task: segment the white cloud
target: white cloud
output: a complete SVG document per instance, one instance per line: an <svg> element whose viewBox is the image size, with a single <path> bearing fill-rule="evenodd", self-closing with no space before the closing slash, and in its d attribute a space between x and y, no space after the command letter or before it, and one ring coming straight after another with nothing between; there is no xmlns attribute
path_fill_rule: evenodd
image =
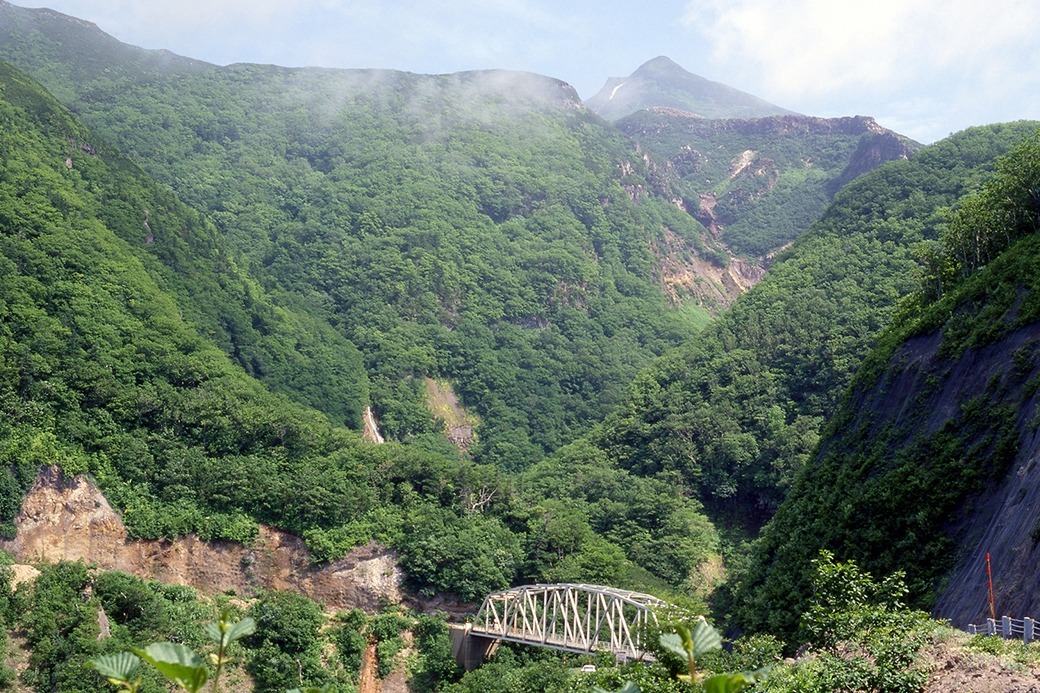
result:
<svg viewBox="0 0 1040 693"><path fill-rule="evenodd" d="M918 82L925 76L956 71L975 74L983 70L1032 69L1032 65L1015 65L1008 57L1016 44L1036 42L1035 31L1040 24L1040 4L1027 0L1006 0L998 5L972 0L875 0L868 4L858 0L689 0L684 13L684 24L702 35L712 44L712 60L721 65L741 65L740 73L759 76L754 81L770 85L776 93L795 99L851 88L892 89Z"/></svg>
<svg viewBox="0 0 1040 693"><path fill-rule="evenodd" d="M882 124L927 142L970 125L1025 118L1040 118L1040 45L1040 3L1030 0L1005 0L997 5L979 0L875 0L868 4L857 0L686 0L682 24L696 34L718 78L783 106L814 115L875 115Z"/></svg>

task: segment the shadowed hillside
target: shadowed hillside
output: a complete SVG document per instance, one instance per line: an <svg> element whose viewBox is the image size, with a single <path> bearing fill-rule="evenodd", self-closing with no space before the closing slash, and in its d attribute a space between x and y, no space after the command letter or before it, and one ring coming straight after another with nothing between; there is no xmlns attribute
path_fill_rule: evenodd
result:
<svg viewBox="0 0 1040 693"><path fill-rule="evenodd" d="M983 556L992 553L998 615L1027 616L1040 609L1035 587L1038 546L1035 516L1040 497L1040 479L1036 471L1040 336L1040 168L1037 163L1040 139L1035 134L1000 162L997 175L980 190L962 200L939 240L926 250L926 269L919 292L907 300L865 364L827 428L817 458L805 468L772 522L765 530L750 579L743 587L749 606L743 617L755 628L791 630L809 592L808 565L822 547L854 560L878 576L904 570L913 601L962 627L985 618L988 611Z"/></svg>

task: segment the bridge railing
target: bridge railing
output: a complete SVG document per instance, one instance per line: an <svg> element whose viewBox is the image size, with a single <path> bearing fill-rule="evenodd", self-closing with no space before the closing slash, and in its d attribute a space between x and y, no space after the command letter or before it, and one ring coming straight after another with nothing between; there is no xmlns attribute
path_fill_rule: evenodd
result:
<svg viewBox="0 0 1040 693"><path fill-rule="evenodd" d="M968 633L974 634L997 635L1007 639L1020 638L1027 643L1040 639L1040 628L1037 628L1037 621L1031 618L1015 619L1005 615L1000 619L987 619L984 624L969 624Z"/></svg>

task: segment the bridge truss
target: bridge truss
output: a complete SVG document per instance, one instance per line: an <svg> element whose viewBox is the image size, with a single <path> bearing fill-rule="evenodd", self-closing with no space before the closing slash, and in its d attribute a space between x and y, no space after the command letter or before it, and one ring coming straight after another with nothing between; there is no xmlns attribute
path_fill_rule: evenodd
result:
<svg viewBox="0 0 1040 693"><path fill-rule="evenodd" d="M653 609L667 606L666 602L649 595L602 586L581 584L537 584L513 588L488 595L473 620L470 633L474 635L580 653L602 650L635 659L647 657L642 641L646 623L658 623Z"/></svg>

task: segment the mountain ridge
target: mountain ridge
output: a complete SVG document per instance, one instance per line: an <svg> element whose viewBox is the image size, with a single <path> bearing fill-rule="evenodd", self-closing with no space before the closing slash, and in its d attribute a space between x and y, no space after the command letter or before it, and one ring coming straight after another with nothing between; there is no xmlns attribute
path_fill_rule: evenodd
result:
<svg viewBox="0 0 1040 693"><path fill-rule="evenodd" d="M669 108L690 116L710 119L723 118L752 118L773 115L799 115L794 112L769 103L753 95L689 72L665 56L659 56L643 64L627 77L610 77L597 93L585 100L590 109L610 121L618 120L637 111L655 108Z"/></svg>

